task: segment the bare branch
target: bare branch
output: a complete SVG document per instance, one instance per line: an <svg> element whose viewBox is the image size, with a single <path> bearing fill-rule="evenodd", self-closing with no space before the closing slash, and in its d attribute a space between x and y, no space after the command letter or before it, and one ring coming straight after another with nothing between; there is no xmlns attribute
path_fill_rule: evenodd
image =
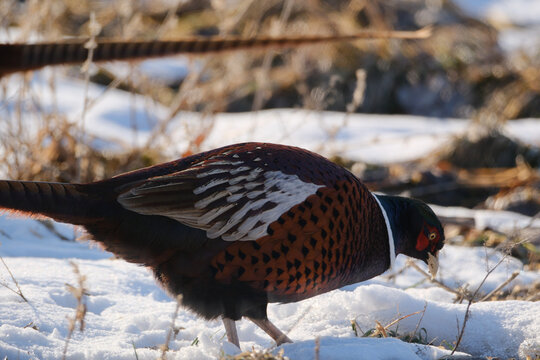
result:
<svg viewBox="0 0 540 360"><path fill-rule="evenodd" d="M520 273L520 271L515 271L510 277L498 286L492 291L490 292L481 299L478 301L480 302L488 300L488 299L504 287L516 278Z"/></svg>
<svg viewBox="0 0 540 360"><path fill-rule="evenodd" d="M460 298L466 297L466 295L464 291L456 290L435 279L432 279L431 275L426 272L422 269L416 264L412 261L409 260L408 263L411 266L417 271L423 275L428 280L432 283L456 295Z"/></svg>
<svg viewBox="0 0 540 360"><path fill-rule="evenodd" d="M182 299L182 295L178 295L176 299L176 307L172 317L171 324L167 333L166 339L164 344L161 345L161 353L160 360L165 360L166 358L166 353L169 349L169 344L173 336L173 333L176 333L175 322L181 305Z"/></svg>
<svg viewBox="0 0 540 360"><path fill-rule="evenodd" d="M462 326L455 346L450 355L452 356L458 348L463 336L465 330L466 324L470 315L470 308L476 296L487 279L494 270L505 260L509 253L505 253L501 259L490 269L489 269L481 282L469 300L467 305L463 322L463 326Z"/></svg>
<svg viewBox="0 0 540 360"><path fill-rule="evenodd" d="M17 281L7 265L2 257L0 255L0 260L3 264L11 278L17 289L18 290L15 290L10 287L6 284L0 281L0 285L4 286L5 287L21 297L24 301L28 303L27 299L23 294Z"/></svg>

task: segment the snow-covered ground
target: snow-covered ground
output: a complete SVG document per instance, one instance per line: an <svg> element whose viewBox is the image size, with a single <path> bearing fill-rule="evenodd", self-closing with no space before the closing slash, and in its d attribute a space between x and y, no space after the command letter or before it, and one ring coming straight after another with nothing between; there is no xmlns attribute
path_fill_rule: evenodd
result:
<svg viewBox="0 0 540 360"><path fill-rule="evenodd" d="M110 254L88 244L60 240L49 228L34 220L1 216L0 221L2 236L0 254L15 277L28 303L4 287L0 288L0 358L17 359L56 359L61 357L68 328L68 319L75 314L76 300L66 288L66 283L76 286L77 280L69 261L75 262L86 279L88 312L86 316L84 333L76 331L68 346L68 359L135 359L135 351L139 359L154 359L160 355L159 346L165 342L176 304L154 282L153 277L147 269L113 258ZM388 277L405 266L406 259L400 256L393 270L362 284L354 285L293 304L274 304L269 306L269 317L296 342L282 346L286 356L297 360L314 358L315 338L320 338L320 359L437 359L450 352L441 348L407 343L394 339L356 338L351 326L351 320L356 320L361 333L375 327L377 321L385 325L402 316L426 309L424 314L414 315L389 328L403 335L418 329L424 338L435 345L449 344L455 341L464 316L466 304L453 304L454 295L441 288L430 285L421 274L410 268L396 277ZM523 301L480 302L473 305L460 350L477 356L520 357L537 354L540 346L540 303ZM181 310L174 324L181 329L170 345L169 359L213 359L223 354L239 352L233 345L226 342L221 321L202 321L189 312ZM488 270L501 259L503 255L490 249L460 247L447 245L441 255L440 280L452 287L469 284L470 289L476 289ZM522 271L512 284L528 284L539 279L538 273L523 271L521 262L507 257L487 279L482 288L483 294L491 291L516 271ZM271 339L250 322L245 320L238 323L242 349L273 347ZM54 224L55 230L70 240L79 235L68 225ZM16 289L7 271L3 266L0 270L0 281Z"/></svg>
<svg viewBox="0 0 540 360"><path fill-rule="evenodd" d="M519 52L522 51L532 56L537 56L540 43L540 1L536 0L452 0L468 15L479 19L483 21L487 21L499 27L499 46L509 54L516 53L519 57Z"/></svg>
<svg viewBox="0 0 540 360"><path fill-rule="evenodd" d="M140 95L136 95L117 90L104 91L103 87L91 83L88 90L90 103L84 122L87 133L95 138L95 145L106 151L116 151L134 146L148 146L160 149L171 159L177 158L189 148L190 140L205 134L200 150L206 150L234 143L249 141L271 142L299 146L327 156L340 155L350 159L376 163L382 163L413 160L439 148L457 134L467 131L469 122L462 119L439 119L416 116L403 116L320 112L298 109L280 109L246 113L204 115L199 113L181 112L168 122L164 132L159 126L168 118L168 109ZM13 114L20 105L25 113L23 120L27 125L25 131L32 131L32 124L43 122L45 112L61 112L70 121L80 123L84 96L84 82L61 77L56 80L56 92L52 92L48 80L48 71L43 71L34 77L30 88L23 87L21 76L11 76L4 102L0 102L0 117L17 121ZM537 119L521 119L508 123L505 130L511 135L531 144L540 145L540 127ZM7 125L0 123L0 132ZM22 103L20 93L24 94Z"/></svg>
<svg viewBox="0 0 540 360"><path fill-rule="evenodd" d="M471 16L484 20L524 26L536 24L540 24L540 2L536 0L453 0L453 2L463 9L467 13Z"/></svg>

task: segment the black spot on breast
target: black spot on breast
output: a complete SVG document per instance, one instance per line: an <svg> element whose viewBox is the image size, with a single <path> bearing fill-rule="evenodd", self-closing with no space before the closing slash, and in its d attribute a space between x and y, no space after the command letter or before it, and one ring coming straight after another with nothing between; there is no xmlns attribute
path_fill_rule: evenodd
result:
<svg viewBox="0 0 540 360"><path fill-rule="evenodd" d="M289 261L287 261L286 264L287 270L290 271L293 267L293 263Z"/></svg>
<svg viewBox="0 0 540 360"><path fill-rule="evenodd" d="M246 269L244 267L240 266L238 270L238 277L242 276L245 272Z"/></svg>

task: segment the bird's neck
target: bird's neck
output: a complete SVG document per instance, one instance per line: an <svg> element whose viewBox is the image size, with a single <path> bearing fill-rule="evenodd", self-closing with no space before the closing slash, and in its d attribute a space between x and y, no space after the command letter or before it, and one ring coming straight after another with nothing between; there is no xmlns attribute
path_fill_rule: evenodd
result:
<svg viewBox="0 0 540 360"><path fill-rule="evenodd" d="M391 254L391 259L395 258L398 254L402 253L405 248L405 243L407 236L404 230L408 227L405 222L406 218L404 215L408 210L408 203L401 197L396 196L378 195L374 194L380 205L385 216L385 221L389 230L389 238L393 242L390 246L391 252L393 248L393 254ZM392 264L393 260L391 260Z"/></svg>

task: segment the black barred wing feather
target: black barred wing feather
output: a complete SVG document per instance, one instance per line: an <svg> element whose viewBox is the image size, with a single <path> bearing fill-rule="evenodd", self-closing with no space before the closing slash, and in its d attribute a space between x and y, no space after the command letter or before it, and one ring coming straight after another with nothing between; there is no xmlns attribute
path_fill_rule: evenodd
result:
<svg viewBox="0 0 540 360"><path fill-rule="evenodd" d="M151 178L121 194L117 200L126 209L145 215L157 215L169 217L189 226L205 230L209 238L221 238L227 241L244 241L255 240L267 234L268 225L276 220L284 213L316 192L322 185L304 182L297 175L284 173L278 170L265 169L263 165L259 166L248 165L239 159L220 159L195 164L189 168L169 175Z"/></svg>

